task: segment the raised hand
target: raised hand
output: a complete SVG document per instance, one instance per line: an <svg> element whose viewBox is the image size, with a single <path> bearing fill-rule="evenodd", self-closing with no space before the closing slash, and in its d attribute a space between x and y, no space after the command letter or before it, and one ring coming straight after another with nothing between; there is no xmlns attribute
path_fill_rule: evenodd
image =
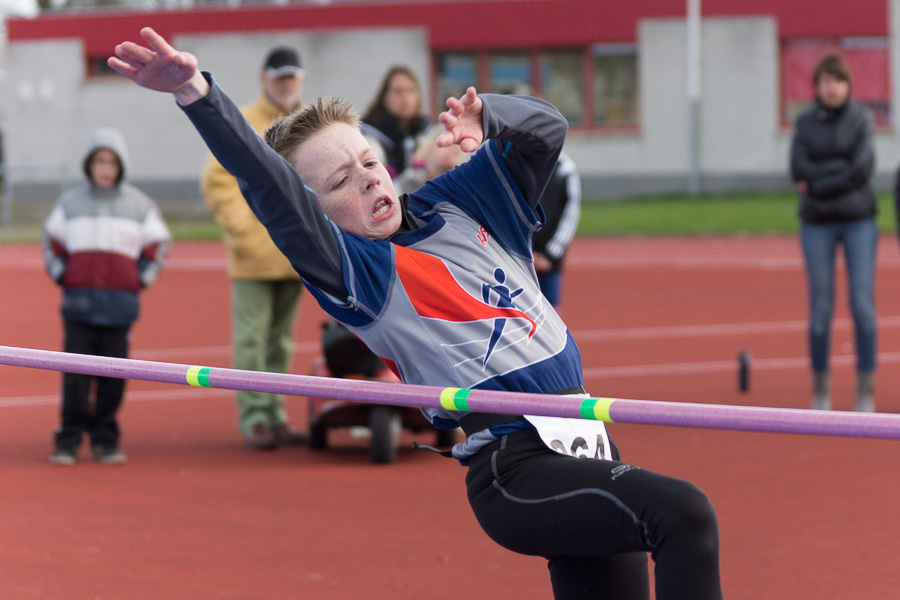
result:
<svg viewBox="0 0 900 600"><path fill-rule="evenodd" d="M161 36L151 28L145 27L139 32L149 47L128 41L118 44L115 49L115 56L108 59L108 65L117 72L141 86L156 91L173 93L181 104L186 104L206 95L209 90L208 84L199 71L196 57L189 53L177 51Z"/></svg>
<svg viewBox="0 0 900 600"><path fill-rule="evenodd" d="M448 110L441 113L438 118L446 130L435 140L438 146L445 147L456 143L464 152L475 152L484 140L484 134L482 122L482 101L477 95L476 89L470 86L462 97L458 99L452 97L447 99L446 103Z"/></svg>

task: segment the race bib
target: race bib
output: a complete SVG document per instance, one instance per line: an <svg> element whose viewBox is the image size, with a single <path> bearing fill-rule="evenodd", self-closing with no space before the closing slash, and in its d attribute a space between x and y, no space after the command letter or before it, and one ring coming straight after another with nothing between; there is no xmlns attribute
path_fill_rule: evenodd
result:
<svg viewBox="0 0 900 600"><path fill-rule="evenodd" d="M611 460L612 456L609 439L604 423L600 421L571 418L563 418L525 415L525 419L534 425L545 445L558 453L579 458L586 458L600 460Z"/></svg>

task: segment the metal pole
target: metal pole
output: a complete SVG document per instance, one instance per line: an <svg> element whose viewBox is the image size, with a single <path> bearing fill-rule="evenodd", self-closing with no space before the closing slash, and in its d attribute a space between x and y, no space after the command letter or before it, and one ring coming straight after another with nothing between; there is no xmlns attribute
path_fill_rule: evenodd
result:
<svg viewBox="0 0 900 600"><path fill-rule="evenodd" d="M13 219L12 207L13 201L13 195L11 182L8 176L8 171L5 164L0 164L0 182L3 182L0 186L0 223L5 224L11 224Z"/></svg>
<svg viewBox="0 0 900 600"><path fill-rule="evenodd" d="M692 197L700 194L700 147L701 143L700 132L701 74L701 21L702 15L701 0L687 0L686 34L687 38L687 87L689 138L688 154L689 158L689 167L687 181L688 192Z"/></svg>

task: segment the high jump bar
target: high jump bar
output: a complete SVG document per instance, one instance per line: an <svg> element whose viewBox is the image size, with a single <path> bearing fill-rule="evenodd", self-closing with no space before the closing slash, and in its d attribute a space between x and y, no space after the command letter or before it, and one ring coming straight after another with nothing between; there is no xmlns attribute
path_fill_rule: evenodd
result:
<svg viewBox="0 0 900 600"><path fill-rule="evenodd" d="M887 439L900 439L900 415L706 404L555 395L400 384L253 371L86 355L16 347L0 346L0 365L4 365L109 377L234 390L317 397L354 402L478 412L589 419L607 422L776 433Z"/></svg>

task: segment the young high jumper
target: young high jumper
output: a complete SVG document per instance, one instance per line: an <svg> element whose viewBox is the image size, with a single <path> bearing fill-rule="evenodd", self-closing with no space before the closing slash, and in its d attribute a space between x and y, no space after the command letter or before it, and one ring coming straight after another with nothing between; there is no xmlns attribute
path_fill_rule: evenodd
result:
<svg viewBox="0 0 900 600"><path fill-rule="evenodd" d="M455 144L475 155L463 165L432 180L412 194L398 196L385 169L359 131L359 120L345 101L321 99L275 123L261 140L210 75L200 71L195 56L175 49L152 29L144 28L142 44L127 41L117 46L109 66L144 88L171 93L215 156L238 180L250 206L326 312L352 330L407 383L553 394L585 394L579 350L565 325L540 292L531 254L532 238L543 220L539 200L566 138L567 123L552 105L537 98L480 94L470 87L462 97L448 99L439 146ZM423 410L437 428L462 427L467 437L451 451L468 470L466 481L469 502L481 526L491 538L512 551L547 558L555 599L638 599L650 597L646 553L654 558L656 599L721 600L717 519L709 499L694 485L622 462L601 421Z"/></svg>

